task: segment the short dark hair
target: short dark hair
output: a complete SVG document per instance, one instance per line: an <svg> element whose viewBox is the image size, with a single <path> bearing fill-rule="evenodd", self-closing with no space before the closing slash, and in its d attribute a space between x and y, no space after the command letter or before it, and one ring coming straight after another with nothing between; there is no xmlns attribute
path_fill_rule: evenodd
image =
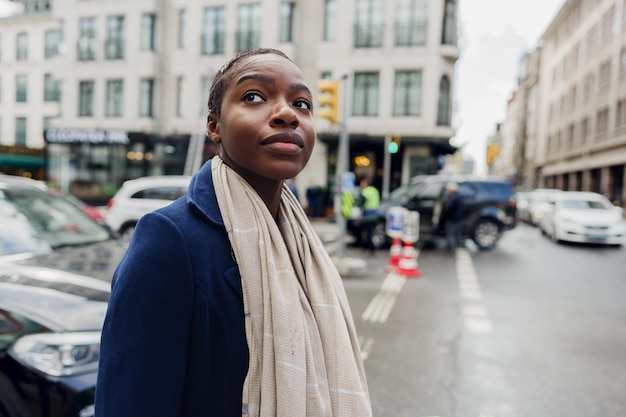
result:
<svg viewBox="0 0 626 417"><path fill-rule="evenodd" d="M208 103L208 121L211 121L211 114L221 115L221 108L226 89L232 80L232 76L247 58L258 55L267 54L273 54L281 56L290 61L292 60L283 52L279 50L271 48L253 48L238 53L218 70L213 80L209 94Z"/></svg>

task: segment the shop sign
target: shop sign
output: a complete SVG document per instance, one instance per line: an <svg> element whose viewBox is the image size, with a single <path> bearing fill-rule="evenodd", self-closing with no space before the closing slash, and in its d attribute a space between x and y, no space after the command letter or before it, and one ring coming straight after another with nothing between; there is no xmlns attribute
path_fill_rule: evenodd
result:
<svg viewBox="0 0 626 417"><path fill-rule="evenodd" d="M45 142L53 144L69 144L82 143L98 145L111 145L116 144L127 145L129 141L128 131L114 130L86 129L67 129L49 128L44 133Z"/></svg>

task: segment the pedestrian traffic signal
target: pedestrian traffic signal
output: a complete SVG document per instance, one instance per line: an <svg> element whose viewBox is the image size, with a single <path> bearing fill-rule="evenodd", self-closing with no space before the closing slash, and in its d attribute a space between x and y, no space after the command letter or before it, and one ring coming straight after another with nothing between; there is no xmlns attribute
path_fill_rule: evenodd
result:
<svg viewBox="0 0 626 417"><path fill-rule="evenodd" d="M317 111L318 116L329 120L333 123L338 123L339 119L339 83L337 80L323 79L318 81L319 96L318 101L320 107Z"/></svg>
<svg viewBox="0 0 626 417"><path fill-rule="evenodd" d="M387 147L388 151L390 154L394 154L398 152L399 151L400 143L400 136L398 135L392 135L388 143Z"/></svg>

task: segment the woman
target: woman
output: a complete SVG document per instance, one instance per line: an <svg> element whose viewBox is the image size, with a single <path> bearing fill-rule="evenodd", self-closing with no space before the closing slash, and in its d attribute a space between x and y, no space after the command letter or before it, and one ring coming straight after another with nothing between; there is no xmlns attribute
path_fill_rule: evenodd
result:
<svg viewBox="0 0 626 417"><path fill-rule="evenodd" d="M311 93L299 68L282 52L271 49L254 49L238 54L216 74L209 97L208 134L219 147L219 153L193 177L187 196L167 207L144 216L138 224L129 247L114 276L110 301L102 336L100 365L96 395L97 417L178 416L371 416L367 385L352 318L341 279L309 223L303 210L283 181L300 173L310 158L315 139Z"/></svg>

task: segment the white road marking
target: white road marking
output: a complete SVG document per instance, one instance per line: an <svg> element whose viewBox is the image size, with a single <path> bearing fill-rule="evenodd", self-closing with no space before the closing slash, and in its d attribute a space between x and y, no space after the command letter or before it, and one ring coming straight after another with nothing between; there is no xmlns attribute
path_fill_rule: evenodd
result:
<svg viewBox="0 0 626 417"><path fill-rule="evenodd" d="M383 323L386 322L396 300L398 294L401 290L406 282L406 278L393 273L389 273L383 282L379 291L366 308L362 315L362 320L367 321Z"/></svg>
<svg viewBox="0 0 626 417"><path fill-rule="evenodd" d="M466 328L471 332L477 334L489 334L492 330L492 326L487 309L483 302L482 291L473 264L470 254L466 249L457 249L456 254L456 260L457 276L460 294L463 301L461 308L463 318Z"/></svg>
<svg viewBox="0 0 626 417"><path fill-rule="evenodd" d="M372 338L363 339L362 337L359 337L359 343L361 352L362 360L365 361L368 357L372 347L374 343L374 339Z"/></svg>

